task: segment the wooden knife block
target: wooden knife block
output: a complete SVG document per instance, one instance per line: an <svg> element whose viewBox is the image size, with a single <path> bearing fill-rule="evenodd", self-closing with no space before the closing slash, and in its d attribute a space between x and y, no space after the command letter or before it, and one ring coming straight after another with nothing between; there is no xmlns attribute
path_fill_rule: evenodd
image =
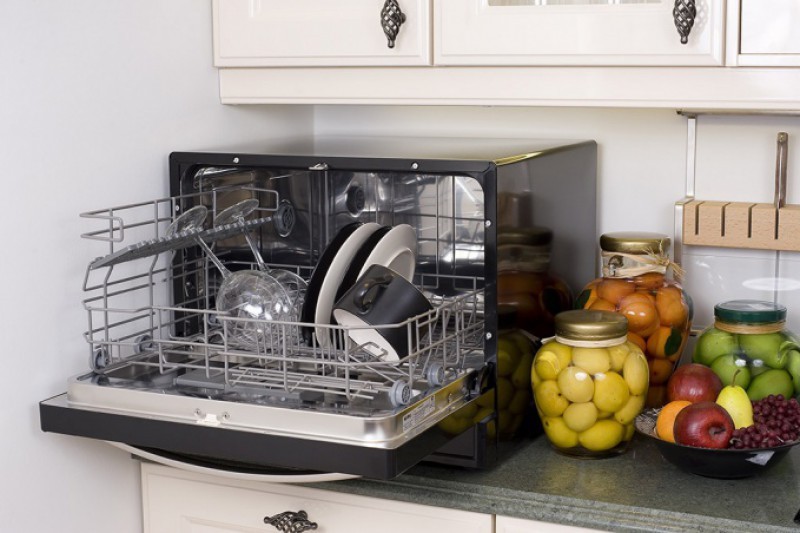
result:
<svg viewBox="0 0 800 533"><path fill-rule="evenodd" d="M790 251L800 251L800 205L788 205L778 209L773 204L759 203L690 200L680 203L683 207L683 244L693 245Z"/></svg>

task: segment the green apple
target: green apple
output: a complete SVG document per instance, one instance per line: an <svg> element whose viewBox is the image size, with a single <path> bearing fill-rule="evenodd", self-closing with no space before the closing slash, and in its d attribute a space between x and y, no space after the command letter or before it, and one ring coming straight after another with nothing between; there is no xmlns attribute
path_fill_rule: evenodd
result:
<svg viewBox="0 0 800 533"><path fill-rule="evenodd" d="M771 394L776 395L782 394L786 398L792 398L794 390L791 376L786 370L780 369L769 369L753 378L747 390L747 395L753 402L765 398Z"/></svg>
<svg viewBox="0 0 800 533"><path fill-rule="evenodd" d="M788 360L786 368L792 377L793 384L795 393L800 392L800 351L796 350L792 350L788 352L787 358Z"/></svg>
<svg viewBox="0 0 800 533"><path fill-rule="evenodd" d="M746 390L751 381L751 372L747 364L747 360L734 354L725 354L715 359L711 365L711 369L715 372L722 382L724 386L737 385Z"/></svg>
<svg viewBox="0 0 800 533"><path fill-rule="evenodd" d="M769 367L775 369L780 369L785 367L787 362L786 351L781 349L782 344L786 341L786 337L780 332L775 333L755 334L743 334L738 336L738 343L740 348L745 355L752 360L761 360Z"/></svg>
<svg viewBox="0 0 800 533"><path fill-rule="evenodd" d="M717 357L728 354L735 354L737 350L737 344L735 335L712 327L704 332L698 339L695 348L693 356L693 362L709 366Z"/></svg>

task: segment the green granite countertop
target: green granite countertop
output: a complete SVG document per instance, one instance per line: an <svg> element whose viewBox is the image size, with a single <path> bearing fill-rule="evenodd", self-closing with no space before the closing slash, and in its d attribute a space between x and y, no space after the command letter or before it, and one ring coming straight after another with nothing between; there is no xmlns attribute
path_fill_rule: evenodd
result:
<svg viewBox="0 0 800 533"><path fill-rule="evenodd" d="M358 479L317 485L328 490L463 510L614 531L658 531L729 532L800 531L793 519L800 506L800 447L796 448L769 470L754 477L738 480L709 479L681 471L662 458L653 441L637 435L626 453L615 457L593 460L577 459L561 455L552 450L544 437L524 442L507 451L493 468L486 470L472 470L429 464L420 465L392 481Z"/></svg>

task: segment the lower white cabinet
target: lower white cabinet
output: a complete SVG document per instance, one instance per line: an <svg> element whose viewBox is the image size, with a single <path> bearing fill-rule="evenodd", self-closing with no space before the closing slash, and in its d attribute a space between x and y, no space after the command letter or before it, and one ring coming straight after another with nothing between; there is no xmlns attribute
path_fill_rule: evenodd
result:
<svg viewBox="0 0 800 533"><path fill-rule="evenodd" d="M188 472L152 464L142 464L143 525L145 533L175 533L266 532L279 531L274 527L265 523L264 518L288 511L306 511L309 520L317 523L316 531L322 533L357 533L361 532L404 533L492 533L494 529L494 515L468 512L346 494L288 484L276 484L233 480Z"/></svg>

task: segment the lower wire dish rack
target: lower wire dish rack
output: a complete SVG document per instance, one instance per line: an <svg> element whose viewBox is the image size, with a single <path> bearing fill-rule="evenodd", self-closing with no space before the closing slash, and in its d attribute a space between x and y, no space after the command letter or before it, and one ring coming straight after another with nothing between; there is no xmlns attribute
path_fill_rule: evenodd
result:
<svg viewBox="0 0 800 533"><path fill-rule="evenodd" d="M356 345L348 333L354 326L307 323L289 320L261 320L241 318L218 313L213 305L217 285L210 260L201 253L191 253L192 239L180 234L172 243L163 230L186 199L175 197L87 213L83 216L107 222L108 227L84 236L109 243L109 254L92 262L87 269L84 302L89 324L85 337L90 347L91 375L74 380L70 399L80 403L90 397L80 387L87 382L110 389L156 392L226 401L367 417L396 412L452 385L462 392L471 386L466 379L483 366L483 300L482 279L417 273L413 282L430 300L433 309L400 323L369 327L401 328L417 349L398 360L386 361L374 346ZM270 220L281 203L275 192L249 189L247 194L263 199L254 220ZM322 347L312 335L310 344L300 333L302 328L324 329L333 340ZM269 263L268 268L286 269L308 280L314 267ZM258 331L258 343L244 345L237 340L241 330ZM236 238L253 227L253 223L229 229L217 238ZM256 263L232 259L227 265L235 270L260 268ZM439 286L461 287L456 295L440 295ZM137 234L144 239L127 246L121 236ZM182 285L201 284L200 291L181 291ZM223 191L206 192L213 210L216 205L215 196ZM436 403L416 417L427 415Z"/></svg>

